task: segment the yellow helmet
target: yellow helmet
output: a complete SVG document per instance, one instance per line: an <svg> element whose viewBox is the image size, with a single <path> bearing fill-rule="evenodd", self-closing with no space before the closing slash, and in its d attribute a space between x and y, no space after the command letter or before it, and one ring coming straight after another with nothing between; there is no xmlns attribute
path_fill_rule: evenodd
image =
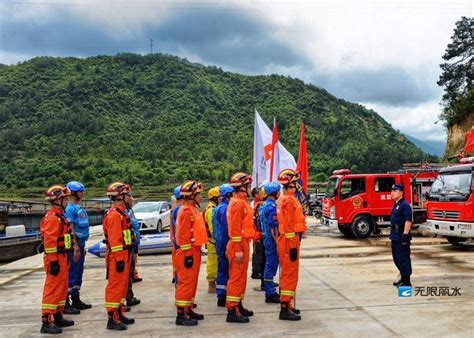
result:
<svg viewBox="0 0 474 338"><path fill-rule="evenodd" d="M202 183L192 180L186 180L180 187L180 191L181 195L185 197L193 195L202 192L204 187L203 187Z"/></svg>
<svg viewBox="0 0 474 338"><path fill-rule="evenodd" d="M267 198L267 195L265 191L263 186L261 186L259 190L259 196L262 200L263 199Z"/></svg>
<svg viewBox="0 0 474 338"><path fill-rule="evenodd" d="M207 195L209 199L218 198L220 195L219 188L220 187L216 186L214 187L209 190Z"/></svg>

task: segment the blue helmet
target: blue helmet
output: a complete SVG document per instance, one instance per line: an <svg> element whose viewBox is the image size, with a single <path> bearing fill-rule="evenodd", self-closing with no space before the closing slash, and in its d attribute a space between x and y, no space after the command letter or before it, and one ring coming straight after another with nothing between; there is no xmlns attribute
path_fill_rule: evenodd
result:
<svg viewBox="0 0 474 338"><path fill-rule="evenodd" d="M225 183L227 184L222 184L219 188L219 192L222 197L226 197L229 193L230 194L234 193L235 190L234 189L229 183Z"/></svg>
<svg viewBox="0 0 474 338"><path fill-rule="evenodd" d="M177 200L181 199L182 198L181 191L180 193L181 186L177 186L174 190L174 195Z"/></svg>
<svg viewBox="0 0 474 338"><path fill-rule="evenodd" d="M266 183L264 186L265 193L268 195L274 194L280 191L281 189L281 187L279 183L275 182L269 182L271 183Z"/></svg>
<svg viewBox="0 0 474 338"><path fill-rule="evenodd" d="M85 188L83 184L78 181L72 181L68 183L67 182L67 187L69 191L74 192L84 192Z"/></svg>

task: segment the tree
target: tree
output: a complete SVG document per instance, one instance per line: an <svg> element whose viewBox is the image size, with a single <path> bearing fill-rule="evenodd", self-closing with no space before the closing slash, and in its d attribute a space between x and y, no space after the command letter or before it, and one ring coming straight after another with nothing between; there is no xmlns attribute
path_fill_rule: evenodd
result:
<svg viewBox="0 0 474 338"><path fill-rule="evenodd" d="M437 85L444 87L445 91L442 100L443 109L440 118L446 122L448 126L460 120L469 113L474 110L474 89L473 85L474 77L474 18L462 17L456 24L453 34L443 57L446 62L440 65L442 72Z"/></svg>

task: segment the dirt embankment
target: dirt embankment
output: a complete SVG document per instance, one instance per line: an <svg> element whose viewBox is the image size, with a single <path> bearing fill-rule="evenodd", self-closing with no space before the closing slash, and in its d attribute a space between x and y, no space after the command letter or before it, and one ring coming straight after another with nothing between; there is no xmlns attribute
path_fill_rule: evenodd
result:
<svg viewBox="0 0 474 338"><path fill-rule="evenodd" d="M474 126L474 111L466 115L468 116L461 122L448 127L447 149L446 151L445 158L452 156L459 153L463 150L466 141L465 134L471 130L472 126Z"/></svg>

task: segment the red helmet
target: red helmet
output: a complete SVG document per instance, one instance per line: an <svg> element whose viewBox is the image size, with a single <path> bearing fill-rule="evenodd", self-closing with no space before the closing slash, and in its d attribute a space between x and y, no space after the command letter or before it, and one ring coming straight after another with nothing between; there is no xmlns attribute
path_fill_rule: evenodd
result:
<svg viewBox="0 0 474 338"><path fill-rule="evenodd" d="M131 193L131 187L127 184L118 181L109 185L106 190L107 196L112 197L124 194Z"/></svg>
<svg viewBox="0 0 474 338"><path fill-rule="evenodd" d="M181 196L190 196L203 191L204 188L202 183L192 180L186 180L180 187L180 192Z"/></svg>
<svg viewBox="0 0 474 338"><path fill-rule="evenodd" d="M232 175L229 182L232 187L240 187L246 185L248 185L252 183L252 178L251 176L247 174L242 172L239 172Z"/></svg>
<svg viewBox="0 0 474 338"><path fill-rule="evenodd" d="M298 173L295 170L291 169L284 169L282 170L281 170L278 176L278 183L279 183L285 186L289 185L291 183L298 181L299 177Z"/></svg>
<svg viewBox="0 0 474 338"><path fill-rule="evenodd" d="M49 187L45 193L45 200L52 202L64 197L70 196L70 191L65 187L61 185L54 185L50 187Z"/></svg>

